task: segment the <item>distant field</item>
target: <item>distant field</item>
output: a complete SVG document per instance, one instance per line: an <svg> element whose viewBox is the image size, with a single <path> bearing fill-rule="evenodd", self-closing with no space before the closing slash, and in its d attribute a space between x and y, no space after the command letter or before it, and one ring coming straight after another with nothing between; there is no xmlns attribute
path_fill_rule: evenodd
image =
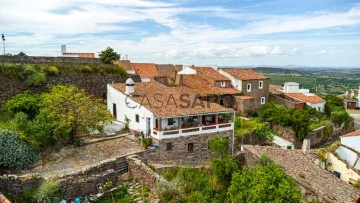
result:
<svg viewBox="0 0 360 203"><path fill-rule="evenodd" d="M274 75L268 77L270 77L270 83L273 84L277 85L281 85L283 86L285 82L295 82L299 83L301 88L305 88L309 89L314 92L316 88L316 78L311 77L299 76L272 76Z"/></svg>

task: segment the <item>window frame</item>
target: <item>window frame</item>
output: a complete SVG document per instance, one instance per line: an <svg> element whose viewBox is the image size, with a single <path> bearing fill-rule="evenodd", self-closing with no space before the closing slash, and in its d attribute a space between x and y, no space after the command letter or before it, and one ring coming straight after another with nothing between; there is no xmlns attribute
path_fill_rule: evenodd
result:
<svg viewBox="0 0 360 203"><path fill-rule="evenodd" d="M263 81L259 81L259 89L263 89ZM260 84L261 84L261 85L260 86Z"/></svg>
<svg viewBox="0 0 360 203"><path fill-rule="evenodd" d="M247 83L247 89L246 87L247 92L251 92L251 83Z"/></svg>
<svg viewBox="0 0 360 203"><path fill-rule="evenodd" d="M140 118L139 114L135 114L135 122L139 123L140 122Z"/></svg>
<svg viewBox="0 0 360 203"><path fill-rule="evenodd" d="M266 102L266 98L265 97L261 97L261 102L260 100L261 104L265 104Z"/></svg>
<svg viewBox="0 0 360 203"><path fill-rule="evenodd" d="M222 87L226 87L226 82L222 82L224 81L220 82L220 86Z"/></svg>

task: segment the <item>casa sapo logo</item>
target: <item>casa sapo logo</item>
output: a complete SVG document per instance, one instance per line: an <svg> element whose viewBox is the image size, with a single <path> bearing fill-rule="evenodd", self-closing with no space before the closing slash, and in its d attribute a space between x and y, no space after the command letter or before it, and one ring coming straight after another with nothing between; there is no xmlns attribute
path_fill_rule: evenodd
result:
<svg viewBox="0 0 360 203"><path fill-rule="evenodd" d="M139 108L145 105L151 108L167 108L171 106L174 108L193 108L197 107L206 108L210 108L210 103L217 103L225 107L232 108L235 103L235 99L233 95L216 95L210 94L212 95L201 96L197 94L193 97L188 94L183 94L174 96L173 94L168 95L156 94L151 96L146 95L142 95L142 97L140 104L131 102L131 96L126 96L125 101L127 107L132 109Z"/></svg>

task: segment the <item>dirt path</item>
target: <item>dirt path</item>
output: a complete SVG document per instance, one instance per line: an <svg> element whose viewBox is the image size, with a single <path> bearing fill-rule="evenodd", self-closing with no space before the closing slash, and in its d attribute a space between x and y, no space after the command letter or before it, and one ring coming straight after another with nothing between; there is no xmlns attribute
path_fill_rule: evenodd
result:
<svg viewBox="0 0 360 203"><path fill-rule="evenodd" d="M67 146L56 152L46 155L38 162L34 168L21 172L24 173L38 173L43 176L48 177L53 175L72 171L77 170L86 166L94 165L98 163L103 160L118 157L118 156L130 154L142 151L144 149L136 143L129 139L125 137L119 137L117 138L93 143L85 145L80 147L72 146Z"/></svg>

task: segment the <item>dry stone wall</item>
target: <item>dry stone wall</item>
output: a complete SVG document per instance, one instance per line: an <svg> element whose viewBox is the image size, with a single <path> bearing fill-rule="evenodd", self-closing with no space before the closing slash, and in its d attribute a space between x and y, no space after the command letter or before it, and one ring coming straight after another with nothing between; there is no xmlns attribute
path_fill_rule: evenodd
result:
<svg viewBox="0 0 360 203"><path fill-rule="evenodd" d="M42 64L66 64L70 65L79 64L77 65L86 64L91 64L98 65L103 64L100 58L90 58L70 57L55 57L35 56L23 56L25 57L17 56L0 56L0 63L21 63Z"/></svg>
<svg viewBox="0 0 360 203"><path fill-rule="evenodd" d="M39 93L43 92L48 91L48 85L55 85L60 84L65 85L69 85L71 84L83 89L89 93L97 97L102 98L106 96L107 90L107 84L116 83L124 83L128 79L117 74L105 74L107 75L95 74L79 73L77 74L61 74L57 76L47 76L46 79L45 84L36 87L28 86L22 81L15 78L11 78L7 76L0 76L0 103L8 100L13 96L26 90L29 90L33 92ZM136 82L140 82L141 80L138 75L129 75Z"/></svg>
<svg viewBox="0 0 360 203"><path fill-rule="evenodd" d="M129 168L129 173L131 177L135 178L143 185L150 188L151 189L156 189L157 184L164 179L158 174L143 161L140 156L136 155L131 155L126 158L128 162Z"/></svg>

